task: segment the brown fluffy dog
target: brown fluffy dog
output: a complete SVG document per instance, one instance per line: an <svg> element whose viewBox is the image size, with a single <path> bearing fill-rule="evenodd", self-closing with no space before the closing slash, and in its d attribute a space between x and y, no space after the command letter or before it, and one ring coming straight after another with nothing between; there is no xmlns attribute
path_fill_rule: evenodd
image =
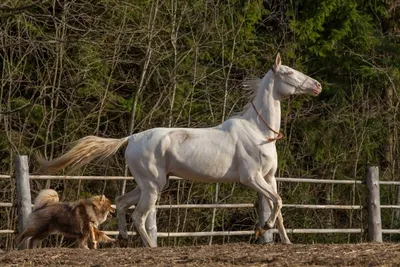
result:
<svg viewBox="0 0 400 267"><path fill-rule="evenodd" d="M76 238L78 247L84 248L88 248L88 240L90 236L94 244L94 248L97 248L97 241L102 242L112 242L116 240L111 238L101 231L97 227L106 220L110 212L114 212L114 208L111 207L111 202L104 195L69 203L59 201L57 192L51 189L47 189L41 191L35 200L33 211L29 216L28 223L25 229L17 238L18 245L29 238L28 248L36 248L39 242L44 239L50 234L54 233L58 233L70 238Z"/></svg>

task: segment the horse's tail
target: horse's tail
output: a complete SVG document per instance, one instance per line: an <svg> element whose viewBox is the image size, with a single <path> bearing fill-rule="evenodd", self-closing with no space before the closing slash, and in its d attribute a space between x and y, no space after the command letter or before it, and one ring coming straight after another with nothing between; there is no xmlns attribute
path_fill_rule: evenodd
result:
<svg viewBox="0 0 400 267"><path fill-rule="evenodd" d="M68 166L68 165L72 165L70 172L86 164L95 159L101 161L110 156L116 153L122 146L128 142L129 136L119 139L104 138L93 136L87 136L77 141L77 144L73 147L65 154L57 158L50 161L45 160L38 152L36 155L36 157L41 166L39 171L43 173L54 173Z"/></svg>

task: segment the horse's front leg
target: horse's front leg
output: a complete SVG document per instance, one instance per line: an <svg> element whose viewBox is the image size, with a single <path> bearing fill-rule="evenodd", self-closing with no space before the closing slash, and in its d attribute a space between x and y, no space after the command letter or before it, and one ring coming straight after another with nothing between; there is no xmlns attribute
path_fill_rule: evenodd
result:
<svg viewBox="0 0 400 267"><path fill-rule="evenodd" d="M280 210L276 221L277 227L282 243L287 244L291 244L291 242L287 235L287 233L283 223L283 219L281 210ZM274 192L277 193L277 184L276 179L274 175L267 175L264 177L266 182L273 188ZM267 200L262 204L264 204L264 209L269 208L265 206L265 202L269 205L270 209L272 209L272 205L273 205L272 201L268 199L264 199ZM263 218L261 219L265 219L267 218Z"/></svg>
<svg viewBox="0 0 400 267"><path fill-rule="evenodd" d="M271 215L265 224L264 228L271 229L275 224L275 222L279 214L282 205L282 201L279 195L275 191L271 185L266 182L260 171L256 171L252 173L248 173L247 171L240 174L240 182L245 185L252 188L263 195L266 198L272 201L273 205L271 205Z"/></svg>

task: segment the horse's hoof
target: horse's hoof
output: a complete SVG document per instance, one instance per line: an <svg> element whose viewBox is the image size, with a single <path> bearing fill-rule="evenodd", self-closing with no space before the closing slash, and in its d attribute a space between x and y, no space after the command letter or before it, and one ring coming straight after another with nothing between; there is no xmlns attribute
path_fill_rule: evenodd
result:
<svg viewBox="0 0 400 267"><path fill-rule="evenodd" d="M258 226L257 226L255 230L255 238L256 240L266 232L262 227Z"/></svg>

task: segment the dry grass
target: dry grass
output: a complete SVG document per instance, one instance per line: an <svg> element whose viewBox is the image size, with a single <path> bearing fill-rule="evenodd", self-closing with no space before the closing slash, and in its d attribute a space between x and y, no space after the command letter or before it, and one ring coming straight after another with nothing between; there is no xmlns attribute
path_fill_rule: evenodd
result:
<svg viewBox="0 0 400 267"><path fill-rule="evenodd" d="M205 246L171 247L153 248L117 248L94 250L66 249L47 249L16 251L0 254L0 266L130 266L134 265L145 266L396 266L400 261L400 244L387 243L383 244L373 244L369 243L359 244L335 244L293 245L289 246L280 244L274 245L252 245L240 243L234 244Z"/></svg>

